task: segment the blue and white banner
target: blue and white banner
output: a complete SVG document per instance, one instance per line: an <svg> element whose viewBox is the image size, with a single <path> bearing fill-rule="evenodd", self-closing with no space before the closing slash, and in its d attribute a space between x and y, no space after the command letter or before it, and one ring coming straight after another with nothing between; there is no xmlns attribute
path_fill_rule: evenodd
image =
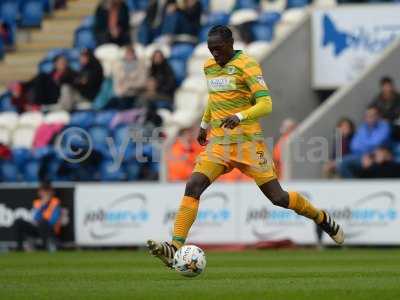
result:
<svg viewBox="0 0 400 300"><path fill-rule="evenodd" d="M336 8L324 9L318 9L313 12L312 19L312 29L313 79L313 84L314 88L336 88L346 84L357 78L370 64L374 62L393 41L400 37L400 4L394 4L392 5L368 5L340 6Z"/></svg>
<svg viewBox="0 0 400 300"><path fill-rule="evenodd" d="M174 219L184 190L184 184L78 184L75 191L75 228L77 244L85 246L107 246L144 245L147 239L167 240L171 238ZM190 231L188 242L202 244L250 244L262 241L282 240L287 239L299 244L308 245L317 243L316 227L313 222L288 210L274 206L268 201L255 184L240 183L236 184L213 184L202 196L197 219ZM298 191L310 199L316 206L327 210L342 225L345 232L347 245L400 245L400 186L398 181L369 181L309 181L284 184L285 188ZM332 244L331 239L325 235L324 243Z"/></svg>

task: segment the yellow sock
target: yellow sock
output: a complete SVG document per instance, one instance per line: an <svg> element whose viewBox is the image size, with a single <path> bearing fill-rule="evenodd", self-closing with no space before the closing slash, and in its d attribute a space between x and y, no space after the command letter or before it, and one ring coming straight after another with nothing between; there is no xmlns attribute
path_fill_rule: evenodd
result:
<svg viewBox="0 0 400 300"><path fill-rule="evenodd" d="M322 211L321 210L314 207L309 200L297 192L289 192L289 206L288 208L293 210L298 214L306 217L315 221L315 223L320 224L323 220L324 215Z"/></svg>
<svg viewBox="0 0 400 300"><path fill-rule="evenodd" d="M196 218L198 210L199 203L199 199L196 199L188 196L184 196L182 200L181 204L176 216L175 220L173 236L172 240L172 244L178 249L184 244L189 231Z"/></svg>

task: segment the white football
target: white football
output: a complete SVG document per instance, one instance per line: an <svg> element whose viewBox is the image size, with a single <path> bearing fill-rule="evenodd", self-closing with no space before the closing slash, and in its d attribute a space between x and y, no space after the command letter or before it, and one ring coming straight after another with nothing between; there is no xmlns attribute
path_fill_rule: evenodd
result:
<svg viewBox="0 0 400 300"><path fill-rule="evenodd" d="M173 268L179 273L184 276L189 277L194 277L200 275L204 270L206 266L206 260L204 251L200 248L196 246L192 245L186 245L182 247L175 253L173 263Z"/></svg>

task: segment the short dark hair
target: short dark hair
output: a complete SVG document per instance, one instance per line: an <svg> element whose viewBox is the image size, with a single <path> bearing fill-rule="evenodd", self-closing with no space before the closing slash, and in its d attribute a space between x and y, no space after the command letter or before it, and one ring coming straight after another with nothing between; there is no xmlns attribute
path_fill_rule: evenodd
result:
<svg viewBox="0 0 400 300"><path fill-rule="evenodd" d="M50 181L46 180L43 180L40 184L39 188L40 190L51 191L53 190L52 186Z"/></svg>
<svg viewBox="0 0 400 300"><path fill-rule="evenodd" d="M388 76L385 76L381 78L380 83L381 85L388 84L393 84L393 80L392 78Z"/></svg>
<svg viewBox="0 0 400 300"><path fill-rule="evenodd" d="M213 36L220 36L224 41L233 40L233 36L232 32L229 27L222 25L216 25L211 28L208 33L208 37Z"/></svg>

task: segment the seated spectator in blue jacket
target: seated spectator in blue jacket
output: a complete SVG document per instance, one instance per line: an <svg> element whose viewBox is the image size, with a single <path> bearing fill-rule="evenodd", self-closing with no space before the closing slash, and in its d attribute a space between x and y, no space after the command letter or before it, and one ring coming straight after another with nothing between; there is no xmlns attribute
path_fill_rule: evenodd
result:
<svg viewBox="0 0 400 300"><path fill-rule="evenodd" d="M14 225L17 243L17 250L21 251L23 248L24 240L28 237L39 238L41 239L43 248L52 251L56 251L55 237L60 234L61 226L61 209L60 200L54 196L54 193L50 183L45 182L39 187L38 194L39 198L33 201L33 219L31 223L22 219L17 219Z"/></svg>
<svg viewBox="0 0 400 300"><path fill-rule="evenodd" d="M371 153L376 150L379 146L388 145L390 141L391 131L390 124L381 118L380 113L377 107L370 106L365 113L364 121L357 129L351 142L350 149L352 154L345 156L338 166L339 175L343 178L350 178L359 177L362 166L362 159L363 155Z"/></svg>

